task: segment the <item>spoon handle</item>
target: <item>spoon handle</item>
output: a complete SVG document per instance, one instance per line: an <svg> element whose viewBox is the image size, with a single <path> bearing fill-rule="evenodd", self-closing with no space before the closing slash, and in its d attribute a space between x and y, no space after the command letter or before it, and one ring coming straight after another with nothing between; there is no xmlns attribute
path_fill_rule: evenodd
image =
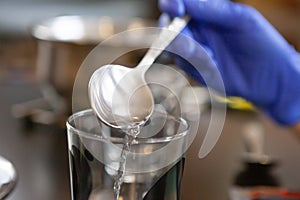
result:
<svg viewBox="0 0 300 200"><path fill-rule="evenodd" d="M158 36L154 41L149 49L143 58L138 65L137 68L141 69L143 72L147 71L149 67L153 64L156 59L175 38L187 24L189 20L189 16L186 16L182 17L178 17L174 18L172 22L166 27L162 29Z"/></svg>

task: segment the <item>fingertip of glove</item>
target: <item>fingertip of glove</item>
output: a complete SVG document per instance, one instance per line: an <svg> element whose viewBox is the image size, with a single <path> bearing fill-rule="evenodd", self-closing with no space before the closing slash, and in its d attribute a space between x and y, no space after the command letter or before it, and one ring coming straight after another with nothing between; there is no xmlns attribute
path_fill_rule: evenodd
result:
<svg viewBox="0 0 300 200"><path fill-rule="evenodd" d="M185 7L183 1L184 0L159 0L158 4L159 8L162 12L168 13L169 15L173 17L182 16L185 14Z"/></svg>

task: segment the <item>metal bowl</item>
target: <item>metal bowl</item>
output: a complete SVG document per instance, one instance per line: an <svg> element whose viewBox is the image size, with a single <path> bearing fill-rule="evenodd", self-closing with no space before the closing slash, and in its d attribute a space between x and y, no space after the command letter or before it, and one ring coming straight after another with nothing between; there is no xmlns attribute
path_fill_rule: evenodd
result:
<svg viewBox="0 0 300 200"><path fill-rule="evenodd" d="M77 72L87 55L101 42L117 33L137 28L150 27L156 27L156 22L139 18L114 18L106 16L61 16L41 22L32 27L32 35L37 41L38 48L37 54L36 73L44 98L35 100L14 106L13 111L17 117L29 117L31 121L47 124L55 123L63 115L62 124L64 124L66 117L71 113L72 91ZM106 43L104 54L98 55L104 58L110 54L114 54L120 48L125 48L132 49L132 47L140 43L147 43L147 36L137 38L135 37L123 39L113 43ZM120 57L118 62L123 64L129 66L136 62L142 54L142 50L133 52Z"/></svg>

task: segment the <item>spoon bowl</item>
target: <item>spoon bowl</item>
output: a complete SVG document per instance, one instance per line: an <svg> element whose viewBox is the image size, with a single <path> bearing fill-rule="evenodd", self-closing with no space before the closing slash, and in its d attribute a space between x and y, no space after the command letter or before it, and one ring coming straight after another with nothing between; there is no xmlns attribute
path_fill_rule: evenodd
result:
<svg viewBox="0 0 300 200"><path fill-rule="evenodd" d="M119 65L110 64L101 67L94 72L89 83L89 96L92 109L100 120L110 126L118 128L129 128L144 124L148 120L152 113L154 106L154 102L152 94L145 80L145 73L163 51L174 39L186 25L188 20L187 16L182 18L174 18L172 22L167 27L162 29L160 33L136 68L129 68Z"/></svg>
<svg viewBox="0 0 300 200"><path fill-rule="evenodd" d="M105 65L96 70L93 74L90 80L89 85L90 91L89 89L90 102L94 111L100 120L113 127L117 128L119 127L140 125L147 121L152 112L154 103L151 92L144 79L144 77L139 75L135 70L119 65Z"/></svg>

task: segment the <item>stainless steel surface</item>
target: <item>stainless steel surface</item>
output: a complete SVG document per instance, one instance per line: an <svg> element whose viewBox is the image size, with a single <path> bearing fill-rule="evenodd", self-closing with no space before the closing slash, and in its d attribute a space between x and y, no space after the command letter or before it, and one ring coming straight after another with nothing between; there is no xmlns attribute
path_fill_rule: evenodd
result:
<svg viewBox="0 0 300 200"><path fill-rule="evenodd" d="M124 31L133 29L138 28L151 27L155 27L156 23L153 21L140 18L118 17L103 16L73 15L67 16L61 16L47 20L36 25L32 29L32 35L36 38L40 40L55 42L74 43L80 45L86 45L88 44L95 45L113 35ZM122 40L117 44L113 44L118 46L135 45L134 43L128 44L128 41Z"/></svg>
<svg viewBox="0 0 300 200"><path fill-rule="evenodd" d="M168 25L162 29L160 33L156 37L150 47L150 48L139 63L136 68L140 70L144 73L148 70L150 66L154 63L157 58L169 45L180 33L187 24L189 20L189 17L185 16L181 18L177 17L172 20L169 25Z"/></svg>
<svg viewBox="0 0 300 200"><path fill-rule="evenodd" d="M93 73L89 83L89 95L92 108L99 118L104 122L113 127L124 126L132 126L145 123L151 115L154 105L154 101L150 89L145 80L145 73L157 58L163 51L174 39L186 25L188 21L188 18L174 18L172 22L167 27L162 29L159 34L154 37L156 37L145 55L136 67L131 69L120 65L109 64L102 66Z"/></svg>
<svg viewBox="0 0 300 200"><path fill-rule="evenodd" d="M30 34L29 28L35 23L47 19L63 15L82 15L105 16L112 16L122 18L126 18L134 16L139 16L145 18L154 18L159 15L156 1L125 0L89 0L85 1L79 0L72 0L72 3L68 0L18 0L2 0L0 3L0 16L1 20L0 27L0 33L12 36L29 36ZM11 11L18 10L17 14Z"/></svg>
<svg viewBox="0 0 300 200"><path fill-rule="evenodd" d="M17 173L12 163L3 157L0 156L0 199L3 199L12 191L16 184L17 180Z"/></svg>

